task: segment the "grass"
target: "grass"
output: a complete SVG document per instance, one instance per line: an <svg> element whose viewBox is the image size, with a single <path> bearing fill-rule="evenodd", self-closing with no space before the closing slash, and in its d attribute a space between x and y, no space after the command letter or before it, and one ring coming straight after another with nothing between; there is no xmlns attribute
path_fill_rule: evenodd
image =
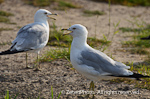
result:
<svg viewBox="0 0 150 99"><path fill-rule="evenodd" d="M142 54L146 55L144 54L149 54L148 48L150 48L149 40L141 40L140 38L149 36L150 34L150 25L145 23L146 22L136 22L138 20L134 20L135 22L129 22L134 25L132 26L137 28L126 27L122 27L118 29L120 30L124 33L126 32L130 32L130 36L132 37L132 40L128 41L124 41L123 43L123 47L129 47L133 49L129 50L132 54Z"/></svg>
<svg viewBox="0 0 150 99"><path fill-rule="evenodd" d="M69 60L70 58L70 50L66 49L62 49L58 48L59 49L52 49L48 51L47 52L46 54L41 57L40 57L39 61L42 62L50 62L57 59L64 59Z"/></svg>
<svg viewBox="0 0 150 99"><path fill-rule="evenodd" d="M53 8L53 9L58 10L66 10L70 8L81 8L81 6L80 5L75 3L76 2L72 2L71 0L23 0L25 3L31 5L41 7L47 6L51 6L52 4Z"/></svg>
<svg viewBox="0 0 150 99"><path fill-rule="evenodd" d="M112 42L105 39L98 39L94 37L88 37L87 42L90 46L98 48L100 48L98 47L102 48L102 46L109 46L111 43Z"/></svg>
<svg viewBox="0 0 150 99"><path fill-rule="evenodd" d="M5 99L17 99L17 96L20 94L17 94L13 96L14 98L11 97L8 90L7 90L5 95L4 98Z"/></svg>
<svg viewBox="0 0 150 99"><path fill-rule="evenodd" d="M99 15L104 15L105 13L106 12L101 12L97 10L93 11L88 10L84 10L84 12L83 10L84 16L88 16Z"/></svg>
<svg viewBox="0 0 150 99"><path fill-rule="evenodd" d="M63 31L60 30L62 29L57 30L57 26L55 24L54 22L52 26L50 26L50 33L49 38L48 45L53 46L65 47L69 47L71 43L72 39L72 37L68 35L64 36L63 35Z"/></svg>
<svg viewBox="0 0 150 99"><path fill-rule="evenodd" d="M10 23L10 21L7 17L1 16L0 17L0 22L6 23Z"/></svg>
<svg viewBox="0 0 150 99"><path fill-rule="evenodd" d="M13 16L13 14L11 13L0 10L0 22L12 24L16 24L15 23L11 23L9 19L8 18L9 16Z"/></svg>
<svg viewBox="0 0 150 99"><path fill-rule="evenodd" d="M4 98L5 99L19 99L17 98L19 94L17 94L13 96L14 98L11 97L9 91L7 90L5 95ZM51 85L51 96L52 98L50 99L54 99L53 88ZM59 99L61 94L61 90L57 98L58 99ZM38 98L34 98L36 99L40 99L40 96L36 97ZM28 99L30 99L29 97Z"/></svg>
<svg viewBox="0 0 150 99"><path fill-rule="evenodd" d="M144 26L144 22L143 24L142 22L140 26L138 23L135 23L135 24L136 25L138 26L138 28L124 27L120 27L119 30L121 30L123 32L134 32L141 33L148 31L148 33L150 29L150 25L149 24L145 24L147 26ZM133 25L134 23L132 23ZM146 33L144 33L144 34L145 34Z"/></svg>
<svg viewBox="0 0 150 99"><path fill-rule="evenodd" d="M0 43L0 45L11 45L13 43L9 42L4 42Z"/></svg>
<svg viewBox="0 0 150 99"><path fill-rule="evenodd" d="M128 50L132 53L130 54L135 54L146 55L150 53L150 52L142 48L135 48Z"/></svg>
<svg viewBox="0 0 150 99"><path fill-rule="evenodd" d="M111 0L111 3L114 4L119 4L127 6L150 6L150 1L148 0ZM94 1L103 2L107 2L108 4L108 0L92 0Z"/></svg>
<svg viewBox="0 0 150 99"><path fill-rule="evenodd" d="M0 4L4 2L4 0L0 0Z"/></svg>
<svg viewBox="0 0 150 99"><path fill-rule="evenodd" d="M51 85L51 95L52 99L55 99L56 99L56 98L54 98L53 91L53 87ZM61 98L60 97L61 93L61 90L58 96L57 99Z"/></svg>
<svg viewBox="0 0 150 99"><path fill-rule="evenodd" d="M0 33L1 31L5 31L14 30L11 28L0 28Z"/></svg>
<svg viewBox="0 0 150 99"><path fill-rule="evenodd" d="M13 16L13 14L5 11L0 10L0 16L6 16L4 17Z"/></svg>
<svg viewBox="0 0 150 99"><path fill-rule="evenodd" d="M125 32L138 32L142 31L142 29L136 28L132 29L134 28L128 27L120 27L119 30L120 30L124 33Z"/></svg>
<svg viewBox="0 0 150 99"><path fill-rule="evenodd" d="M54 2L55 1L57 0L23 0L25 3L30 5L37 6L41 7L48 6Z"/></svg>
<svg viewBox="0 0 150 99"><path fill-rule="evenodd" d="M72 3L67 2L59 0L59 1L58 5L62 7L75 8L77 8L77 6Z"/></svg>
<svg viewBox="0 0 150 99"><path fill-rule="evenodd" d="M66 10L70 8L82 8L82 6L69 0L57 0L56 4L58 5L53 8L56 10Z"/></svg>
<svg viewBox="0 0 150 99"><path fill-rule="evenodd" d="M141 48L139 47L144 48L150 48L150 45L148 40L143 41L145 40L134 40L132 41L127 41L123 42L123 47L138 47Z"/></svg>

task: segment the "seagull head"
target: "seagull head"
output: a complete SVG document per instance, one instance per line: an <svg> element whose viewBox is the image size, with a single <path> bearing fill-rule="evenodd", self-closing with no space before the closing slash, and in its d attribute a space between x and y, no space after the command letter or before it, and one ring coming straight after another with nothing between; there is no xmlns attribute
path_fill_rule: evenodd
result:
<svg viewBox="0 0 150 99"><path fill-rule="evenodd" d="M34 19L36 22L41 21L48 21L46 20L50 18L51 19L57 20L54 18L50 16L54 15L58 15L57 14L53 14L49 11L45 9L39 9L35 14Z"/></svg>
<svg viewBox="0 0 150 99"><path fill-rule="evenodd" d="M87 37L88 33L88 32L85 26L84 26L80 24L74 24L76 25L72 25L70 28L66 29L61 29L64 30L71 31L68 33L64 33L64 35L68 35L69 34L73 36L74 37Z"/></svg>

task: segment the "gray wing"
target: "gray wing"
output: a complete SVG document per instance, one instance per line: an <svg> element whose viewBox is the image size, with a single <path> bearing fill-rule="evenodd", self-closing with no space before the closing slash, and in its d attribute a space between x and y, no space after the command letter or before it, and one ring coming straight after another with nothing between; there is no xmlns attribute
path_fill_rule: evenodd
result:
<svg viewBox="0 0 150 99"><path fill-rule="evenodd" d="M12 42L11 50L10 48L11 51L16 50L20 51L22 50L26 51L36 49L43 43L46 41L47 41L48 37L46 36L48 36L47 32L44 27L39 24L36 24L32 23L34 24L29 24L21 28L17 34L17 35L16 39Z"/></svg>
<svg viewBox="0 0 150 99"><path fill-rule="evenodd" d="M79 64L83 64L93 67L96 71L100 72L100 74L104 73L118 76L119 75L129 75L134 74L130 71L126 69L128 69L131 67L127 66L124 64L113 60L105 54L97 50L90 48L88 49L87 49L81 52L81 56L78 58L81 60Z"/></svg>

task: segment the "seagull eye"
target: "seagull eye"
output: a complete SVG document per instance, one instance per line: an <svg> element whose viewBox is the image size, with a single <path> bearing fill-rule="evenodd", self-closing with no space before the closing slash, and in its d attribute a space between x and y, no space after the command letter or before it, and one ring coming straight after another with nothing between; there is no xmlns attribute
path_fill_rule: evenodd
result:
<svg viewBox="0 0 150 99"><path fill-rule="evenodd" d="M73 28L74 31L76 28Z"/></svg>
<svg viewBox="0 0 150 99"><path fill-rule="evenodd" d="M47 14L47 12L43 13L46 14Z"/></svg>

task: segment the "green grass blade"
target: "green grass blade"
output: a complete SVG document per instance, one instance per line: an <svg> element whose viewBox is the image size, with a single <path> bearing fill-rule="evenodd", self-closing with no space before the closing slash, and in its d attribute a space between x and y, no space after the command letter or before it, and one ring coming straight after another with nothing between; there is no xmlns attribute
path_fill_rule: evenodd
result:
<svg viewBox="0 0 150 99"><path fill-rule="evenodd" d="M60 92L57 99L59 99L61 94L61 90Z"/></svg>
<svg viewBox="0 0 150 99"><path fill-rule="evenodd" d="M7 90L6 94L5 99L10 99L9 96L9 91Z"/></svg>
<svg viewBox="0 0 150 99"><path fill-rule="evenodd" d="M19 94L18 92L14 98L15 99L17 99L17 97Z"/></svg>
<svg viewBox="0 0 150 99"><path fill-rule="evenodd" d="M53 99L53 87L51 85L51 95L52 99Z"/></svg>
<svg viewBox="0 0 150 99"><path fill-rule="evenodd" d="M104 39L107 41L107 37L103 34Z"/></svg>

